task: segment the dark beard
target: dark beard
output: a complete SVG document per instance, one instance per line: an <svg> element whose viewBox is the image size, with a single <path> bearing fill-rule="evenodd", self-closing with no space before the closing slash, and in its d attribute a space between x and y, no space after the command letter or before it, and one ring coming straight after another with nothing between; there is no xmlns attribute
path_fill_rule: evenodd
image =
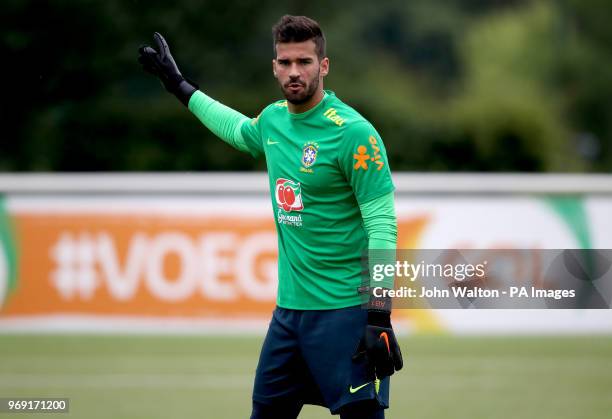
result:
<svg viewBox="0 0 612 419"><path fill-rule="evenodd" d="M319 72L317 75L309 85L307 90L304 90L304 92L298 95L294 95L290 93L281 86L281 89L284 95L288 102L295 105L300 105L309 101L313 97L317 90L319 86Z"/></svg>

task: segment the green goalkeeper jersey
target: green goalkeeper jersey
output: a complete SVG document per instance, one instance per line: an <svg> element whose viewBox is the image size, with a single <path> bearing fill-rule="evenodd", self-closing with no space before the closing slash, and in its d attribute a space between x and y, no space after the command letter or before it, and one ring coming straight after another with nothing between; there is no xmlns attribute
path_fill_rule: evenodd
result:
<svg viewBox="0 0 612 419"><path fill-rule="evenodd" d="M278 284L277 305L284 308L312 310L341 308L360 304L362 300L358 292L361 281L361 254L368 248L367 237L363 225L359 205L386 194L394 190L386 154L381 138L371 124L355 110L338 99L332 91L326 91L323 100L313 108L303 113L295 114L289 112L286 101L279 101L266 107L258 117L242 125L241 134L254 157L264 154L266 158L274 216L278 235Z"/></svg>

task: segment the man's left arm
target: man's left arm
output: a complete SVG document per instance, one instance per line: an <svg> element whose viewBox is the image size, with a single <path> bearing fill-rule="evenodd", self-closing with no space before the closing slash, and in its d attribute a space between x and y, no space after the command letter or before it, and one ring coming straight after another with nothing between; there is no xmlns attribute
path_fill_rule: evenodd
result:
<svg viewBox="0 0 612 419"><path fill-rule="evenodd" d="M369 262L371 267L374 259L382 256L383 261L394 263L397 238L397 229L393 193L394 189L385 148L382 139L373 127L367 121L358 121L354 125L347 127L339 155L340 166L353 191L361 212L364 226L368 239ZM369 302L368 307L368 322L360 348L360 352L355 356L366 356L374 374L378 379L387 376L402 368L403 364L400 350L391 325L391 299L375 297L372 292L373 287L368 283ZM388 278L379 285L385 288L393 288L393 278Z"/></svg>
<svg viewBox="0 0 612 419"><path fill-rule="evenodd" d="M394 276L385 278L380 284L375 283L371 274L369 284L368 319L362 348L370 363L376 377L381 378L392 374L403 367L402 355L391 324L391 298L387 296L377 298L372 291L376 286L386 289L393 289ZM397 226L393 191L360 205L363 223L368 239L368 257L370 273L375 262L394 265L395 261L397 238Z"/></svg>

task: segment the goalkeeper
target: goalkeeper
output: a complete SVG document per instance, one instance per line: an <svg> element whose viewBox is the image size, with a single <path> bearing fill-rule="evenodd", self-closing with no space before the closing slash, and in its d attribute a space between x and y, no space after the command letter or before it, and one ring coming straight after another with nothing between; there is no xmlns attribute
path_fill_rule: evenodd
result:
<svg viewBox="0 0 612 419"><path fill-rule="evenodd" d="M361 256L366 249L395 249L397 232L392 180L384 146L380 136L368 121L328 90L323 90L323 81L329 70L329 60L325 52L325 38L317 22L307 17L285 15L273 28L274 53L273 72L286 99L271 104L252 120L212 99L198 89L197 85L182 76L163 37L155 33L156 47L144 46L139 49L139 60L145 70L159 77L166 89L173 94L212 132L238 150L266 158L272 202L278 237L278 289L277 302L261 352L254 382L252 419L296 418L304 404L322 405L342 418L382 418L389 405L389 376L402 367L402 357L390 323L391 301L368 296L367 309L362 309Z"/></svg>

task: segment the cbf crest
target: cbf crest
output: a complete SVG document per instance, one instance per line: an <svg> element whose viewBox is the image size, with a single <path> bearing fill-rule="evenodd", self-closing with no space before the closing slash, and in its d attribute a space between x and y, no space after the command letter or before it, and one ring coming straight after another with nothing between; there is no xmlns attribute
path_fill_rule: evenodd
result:
<svg viewBox="0 0 612 419"><path fill-rule="evenodd" d="M314 142L315 141L311 141L304 144L303 149L302 162L303 166L307 169L311 167L316 161L318 153L319 147L318 143Z"/></svg>

